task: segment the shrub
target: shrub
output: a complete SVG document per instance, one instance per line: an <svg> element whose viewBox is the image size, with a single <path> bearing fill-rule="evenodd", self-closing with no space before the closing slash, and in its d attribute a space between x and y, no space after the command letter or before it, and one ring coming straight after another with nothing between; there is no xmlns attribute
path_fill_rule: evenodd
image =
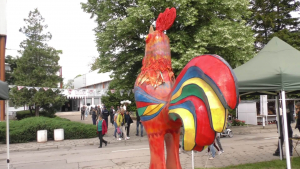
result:
<svg viewBox="0 0 300 169"><path fill-rule="evenodd" d="M25 118L31 117L35 117L35 113L34 111L31 115L30 110L23 110L25 111L20 111L16 112L16 118L19 120L21 120ZM39 113L39 117L40 116L48 117L53 118L57 116L52 113L44 111L40 111Z"/></svg>
<svg viewBox="0 0 300 169"><path fill-rule="evenodd" d="M237 120L239 119L234 119L232 122L232 126L244 126L245 125L245 121Z"/></svg>
<svg viewBox="0 0 300 169"><path fill-rule="evenodd" d="M48 134L48 140L54 140L54 129L58 129L63 128L64 130L64 138L67 139L93 138L97 136L96 129L95 125L89 124L85 124L77 122L73 122L67 119L57 117L53 118L43 117L31 117L18 121L10 121L10 143L22 143L32 141L36 141L37 135L37 130L47 130ZM6 123L2 122L0 125L0 142L6 143Z"/></svg>

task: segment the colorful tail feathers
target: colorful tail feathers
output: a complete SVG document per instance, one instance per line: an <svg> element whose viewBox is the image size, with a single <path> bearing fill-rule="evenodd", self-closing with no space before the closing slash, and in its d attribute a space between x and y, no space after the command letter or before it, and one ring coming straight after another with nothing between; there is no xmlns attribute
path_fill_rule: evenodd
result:
<svg viewBox="0 0 300 169"><path fill-rule="evenodd" d="M212 143L215 137L215 132L222 132L225 126L227 116L226 109L234 109L238 104L238 97L237 81L230 66L229 66L227 62L220 57L215 55L202 55L191 60L182 71L176 80L171 98L171 104L169 108L169 114L174 120L179 117L182 121L184 126L184 141L183 145L185 150L202 150L204 146L209 145Z"/></svg>

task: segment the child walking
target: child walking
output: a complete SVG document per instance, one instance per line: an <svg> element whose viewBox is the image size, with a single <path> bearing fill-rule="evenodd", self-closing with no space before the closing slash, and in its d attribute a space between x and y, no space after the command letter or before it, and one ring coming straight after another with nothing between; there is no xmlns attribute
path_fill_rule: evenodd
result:
<svg viewBox="0 0 300 169"><path fill-rule="evenodd" d="M101 115L100 115L97 122L96 127L97 125L97 132L99 137L100 143L99 147L97 148L102 148L102 142L104 142L106 147L107 145L107 141L104 140L103 137L107 131L107 127L106 122Z"/></svg>

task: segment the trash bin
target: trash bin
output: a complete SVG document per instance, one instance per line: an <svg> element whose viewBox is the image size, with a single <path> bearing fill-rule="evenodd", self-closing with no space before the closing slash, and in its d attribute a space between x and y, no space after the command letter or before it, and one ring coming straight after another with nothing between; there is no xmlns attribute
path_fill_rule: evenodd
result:
<svg viewBox="0 0 300 169"><path fill-rule="evenodd" d="M40 143L47 142L47 130L38 130L37 133L37 142Z"/></svg>
<svg viewBox="0 0 300 169"><path fill-rule="evenodd" d="M64 129L55 129L54 132L54 140L56 141L60 141L64 140Z"/></svg>

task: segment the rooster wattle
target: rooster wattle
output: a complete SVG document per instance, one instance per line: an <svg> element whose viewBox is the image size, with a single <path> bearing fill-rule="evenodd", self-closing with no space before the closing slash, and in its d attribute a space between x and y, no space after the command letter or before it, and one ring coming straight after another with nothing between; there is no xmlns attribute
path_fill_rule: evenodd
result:
<svg viewBox="0 0 300 169"><path fill-rule="evenodd" d="M215 55L204 55L193 58L184 68L175 80L171 64L171 55L169 42L169 38L163 32L171 27L176 17L176 12L175 8L167 9L165 12L160 14L156 22L156 31L151 27L148 35L146 38L146 49L141 72L136 79L134 90L137 109L148 136L151 156L150 168L165 169L177 169L181 168L179 157L179 147L180 129L182 125L184 130L183 145L183 150L191 150L202 151L206 145L210 145L214 141L216 132L222 132L225 127L227 116L227 109L234 109L238 104L238 94L237 81L231 68L227 62L219 56ZM167 159L165 159L165 152L164 143L166 143Z"/></svg>

